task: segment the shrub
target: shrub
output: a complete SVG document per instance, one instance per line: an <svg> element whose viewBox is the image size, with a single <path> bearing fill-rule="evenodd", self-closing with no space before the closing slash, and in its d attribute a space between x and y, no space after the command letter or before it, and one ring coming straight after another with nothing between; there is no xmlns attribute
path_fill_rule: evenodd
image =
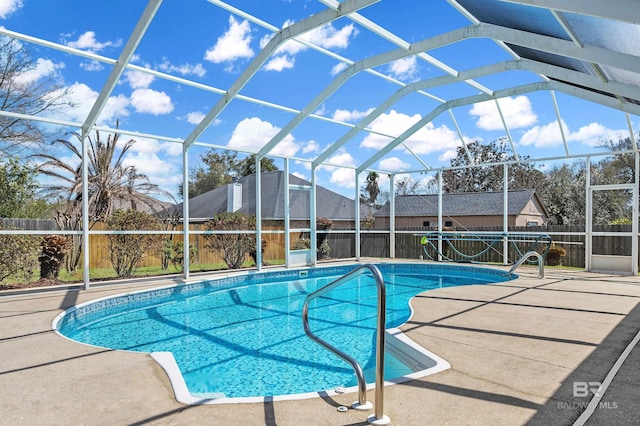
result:
<svg viewBox="0 0 640 426"><path fill-rule="evenodd" d="M205 234L205 247L217 252L230 269L239 269L242 265L247 254L256 250L256 238L254 233L234 233L232 234ZM239 213L224 212L217 215L209 221L205 222L205 229L212 231L226 231L237 230L252 231L256 229L256 223L255 216Z"/></svg>
<svg viewBox="0 0 640 426"><path fill-rule="evenodd" d="M328 243L326 240L329 234L323 233L317 233L317 250L320 258L327 258L330 252L330 248ZM333 223L330 219L323 217L318 217L316 220L316 230L328 230L333 227Z"/></svg>
<svg viewBox="0 0 640 426"><path fill-rule="evenodd" d="M62 235L45 235L40 243L41 253L38 259L40 263L40 278L53 279L58 278L61 267L66 255L68 254L73 247L73 241L72 239Z"/></svg>
<svg viewBox="0 0 640 426"><path fill-rule="evenodd" d="M310 249L311 247L311 240L308 238L300 237L294 242L293 249L294 250L301 250Z"/></svg>
<svg viewBox="0 0 640 426"><path fill-rule="evenodd" d="M257 245L254 245L253 250L252 248L249 252L250 257L253 259L255 265L256 264L257 266L257 250L256 252ZM266 249L268 242L264 239L262 239L261 244L261 249L264 257L264 253ZM263 259L262 264L264 265L266 264Z"/></svg>
<svg viewBox="0 0 640 426"><path fill-rule="evenodd" d="M163 251L164 259L171 263L177 271L182 272L184 267L184 243L181 241L166 240L164 244ZM190 263L194 262L198 252L197 247L189 244L189 255Z"/></svg>
<svg viewBox="0 0 640 426"><path fill-rule="evenodd" d="M34 270L37 266L38 238L28 235L3 235L0 235L0 282L9 277L30 280ZM11 230L16 228L7 228Z"/></svg>
<svg viewBox="0 0 640 426"><path fill-rule="evenodd" d="M552 244L548 251L546 255L547 265L552 266L556 266L561 264L563 259L567 254L565 249L559 246Z"/></svg>
<svg viewBox="0 0 640 426"><path fill-rule="evenodd" d="M145 252L150 249L156 248L160 245L161 239L159 235L147 234L110 234L108 237L111 263L118 277L129 277L133 275ZM115 211L106 219L107 230L122 231L127 230L131 231L140 230L158 230L162 229L162 223L154 216L147 213L130 209L126 210L119 209Z"/></svg>

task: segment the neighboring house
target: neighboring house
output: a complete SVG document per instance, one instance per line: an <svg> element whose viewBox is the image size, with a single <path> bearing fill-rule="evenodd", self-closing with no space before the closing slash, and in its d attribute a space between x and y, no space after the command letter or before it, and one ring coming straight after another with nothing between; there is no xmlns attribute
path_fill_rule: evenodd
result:
<svg viewBox="0 0 640 426"><path fill-rule="evenodd" d="M234 183L228 184L191 198L189 204L189 215L191 223L201 223L223 212L237 212L254 215L256 211L256 179L254 174L242 178ZM279 227L284 226L285 211L284 200L284 181L285 175L283 171L261 173L262 213L263 225ZM320 186L316 186L316 216L330 218L333 222L334 228L343 229L353 229L355 209L353 200ZM310 208L309 197L311 191L304 189L296 189L290 188L290 226L301 228L309 226ZM289 175L289 186L303 186L310 187L311 183L293 175ZM170 211L182 217L183 204L179 203Z"/></svg>
<svg viewBox="0 0 640 426"><path fill-rule="evenodd" d="M136 202L130 200L114 199L114 210L121 209L126 210L131 209L151 214L160 215L162 216L165 212L173 208L174 203L165 201L157 200L150 197L145 203L140 201Z"/></svg>
<svg viewBox="0 0 640 426"><path fill-rule="evenodd" d="M503 192L478 192L476 193L447 193L442 195L442 218L444 227L463 228L468 229L480 227L503 226ZM438 228L438 194L430 195L400 195L395 197L395 228L415 227ZM508 191L507 226L542 226L548 221L548 213L534 189ZM389 228L390 207L389 202L374 214L377 228Z"/></svg>

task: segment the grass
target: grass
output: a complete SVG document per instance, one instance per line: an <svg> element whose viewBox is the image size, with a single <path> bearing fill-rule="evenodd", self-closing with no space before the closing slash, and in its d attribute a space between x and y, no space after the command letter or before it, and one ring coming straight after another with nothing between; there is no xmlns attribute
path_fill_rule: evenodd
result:
<svg viewBox="0 0 640 426"><path fill-rule="evenodd" d="M134 273L133 277L148 277L181 274L182 272L173 266L163 269L159 266L138 267ZM114 269L110 267L108 268L91 268L89 272L90 280L94 281L117 279L117 275ZM74 283L83 281L83 272L81 268L71 273L62 268L59 275L58 280L64 283ZM207 264L192 264L190 267L190 272L201 272L225 270L228 269L225 263L211 263ZM39 269L36 269L28 280L9 277L0 283L0 290L5 285L17 285L22 284L33 283L39 280L40 273ZM277 265L284 264L284 259L269 260L269 265ZM252 262L246 262L241 266L244 268L250 268L256 265Z"/></svg>

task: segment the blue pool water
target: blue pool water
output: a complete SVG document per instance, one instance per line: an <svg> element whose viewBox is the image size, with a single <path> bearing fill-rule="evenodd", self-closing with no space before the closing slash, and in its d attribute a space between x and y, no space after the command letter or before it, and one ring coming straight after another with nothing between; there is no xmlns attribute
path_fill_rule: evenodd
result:
<svg viewBox="0 0 640 426"><path fill-rule="evenodd" d="M302 326L301 312L306 295L354 269L357 265L343 267L311 268L303 272L295 271L257 273L124 295L85 304L67 311L56 324L57 330L66 337L85 343L106 348L146 352L172 352L191 395L204 397L214 394L224 394L227 398L297 394L355 385L354 373L349 365L312 341L305 334ZM311 302L309 313L310 327L318 336L354 357L368 373L375 364L375 341L377 296L375 280L367 273ZM499 282L512 278L499 271L485 268L422 264L379 264L387 290L387 328L396 327L407 321L411 315L409 300L417 294L434 288ZM402 377L407 371L390 356L388 372ZM370 373L367 382L376 381Z"/></svg>

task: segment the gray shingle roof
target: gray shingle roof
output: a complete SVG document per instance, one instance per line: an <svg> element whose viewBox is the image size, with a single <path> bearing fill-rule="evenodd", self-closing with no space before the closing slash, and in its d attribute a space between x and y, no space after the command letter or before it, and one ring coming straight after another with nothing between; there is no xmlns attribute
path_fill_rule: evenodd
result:
<svg viewBox="0 0 640 426"><path fill-rule="evenodd" d="M262 218L268 220L284 220L284 172L279 170L274 172L265 172L261 174L262 208ZM353 220L355 212L354 201L348 198L320 186L316 187L316 217L328 217L333 220ZM190 199L189 210L189 216L193 219L211 218L217 214L227 210L227 185L226 185L196 196ZM290 216L292 220L300 220L309 219L309 198L310 192L306 190L290 190ZM238 181L242 186L242 208L237 212L255 215L256 206L255 197L256 175L250 175L242 178ZM302 185L311 186L310 182L289 174L289 185ZM182 216L182 203L176 205L173 211Z"/></svg>
<svg viewBox="0 0 640 426"><path fill-rule="evenodd" d="M477 192L473 193L448 193L442 195L443 212L451 216L487 216L503 214L503 192ZM427 195L400 195L395 197L395 206L396 216L438 216L438 194L429 194ZM537 196L534 189L508 191L508 215L516 215L520 213L532 197ZM377 217L388 217L390 213L390 207L388 202L373 215Z"/></svg>

